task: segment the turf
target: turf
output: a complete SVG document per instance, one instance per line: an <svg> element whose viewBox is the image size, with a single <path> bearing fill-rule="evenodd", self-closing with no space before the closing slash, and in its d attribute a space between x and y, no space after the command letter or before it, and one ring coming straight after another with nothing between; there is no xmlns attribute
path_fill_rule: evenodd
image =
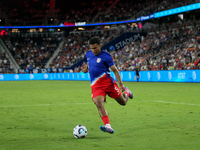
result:
<svg viewBox="0 0 200 150"><path fill-rule="evenodd" d="M115 131L113 135L100 131L99 126L103 125L96 108L91 99L91 95L90 82L86 81L15 81L13 82L9 81L3 82L0 82L0 150L69 150L73 149L110 150L163 150L197 150L200 146L200 84L194 83L149 83L123 82L134 94L134 98L128 101L127 106L121 106L112 99L107 97L107 101L105 105L110 117L111 124ZM72 133L74 127L79 124L85 125L88 131L88 136L84 139L76 139Z"/></svg>

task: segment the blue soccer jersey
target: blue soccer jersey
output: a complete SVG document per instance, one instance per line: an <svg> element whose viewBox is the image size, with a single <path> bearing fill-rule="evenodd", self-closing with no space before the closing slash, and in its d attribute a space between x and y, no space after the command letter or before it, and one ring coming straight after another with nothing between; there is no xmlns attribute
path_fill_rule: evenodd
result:
<svg viewBox="0 0 200 150"><path fill-rule="evenodd" d="M115 83L115 81L110 75L109 67L113 66L114 64L113 60L110 54L109 53L102 50L101 53L95 56L91 50L86 53L86 54L89 70L89 72L91 80L91 87L95 88L96 87L108 86L110 84Z"/></svg>

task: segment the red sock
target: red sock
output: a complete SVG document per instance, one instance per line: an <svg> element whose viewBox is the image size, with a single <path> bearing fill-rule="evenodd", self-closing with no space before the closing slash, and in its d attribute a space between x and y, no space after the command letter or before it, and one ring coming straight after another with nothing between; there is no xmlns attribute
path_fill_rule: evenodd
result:
<svg viewBox="0 0 200 150"><path fill-rule="evenodd" d="M128 98L130 95L131 94L127 91L126 91L123 93L127 94Z"/></svg>
<svg viewBox="0 0 200 150"><path fill-rule="evenodd" d="M105 116L101 117L101 118L105 125L107 124L111 124L110 123L108 116Z"/></svg>

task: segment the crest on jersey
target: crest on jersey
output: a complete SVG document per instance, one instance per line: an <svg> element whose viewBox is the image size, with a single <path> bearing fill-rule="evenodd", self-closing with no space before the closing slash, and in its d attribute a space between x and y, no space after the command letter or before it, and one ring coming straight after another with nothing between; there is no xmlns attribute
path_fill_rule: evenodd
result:
<svg viewBox="0 0 200 150"><path fill-rule="evenodd" d="M98 64L101 60L101 58L97 58L97 62Z"/></svg>

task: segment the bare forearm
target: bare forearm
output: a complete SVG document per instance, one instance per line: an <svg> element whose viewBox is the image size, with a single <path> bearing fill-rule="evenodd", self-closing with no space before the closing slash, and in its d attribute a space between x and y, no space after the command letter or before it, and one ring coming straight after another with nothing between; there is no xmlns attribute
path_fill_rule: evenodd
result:
<svg viewBox="0 0 200 150"><path fill-rule="evenodd" d="M89 65L85 66L82 70L82 72L87 73L89 71L88 66Z"/></svg>
<svg viewBox="0 0 200 150"><path fill-rule="evenodd" d="M114 73L116 78L118 82L120 87L123 86L123 81L122 83L121 77L119 73L119 71L115 71Z"/></svg>
<svg viewBox="0 0 200 150"><path fill-rule="evenodd" d="M118 82L120 87L120 89L122 92L126 89L125 88L122 81L121 77L118 70L115 65L114 65L110 67L112 71L113 71Z"/></svg>

